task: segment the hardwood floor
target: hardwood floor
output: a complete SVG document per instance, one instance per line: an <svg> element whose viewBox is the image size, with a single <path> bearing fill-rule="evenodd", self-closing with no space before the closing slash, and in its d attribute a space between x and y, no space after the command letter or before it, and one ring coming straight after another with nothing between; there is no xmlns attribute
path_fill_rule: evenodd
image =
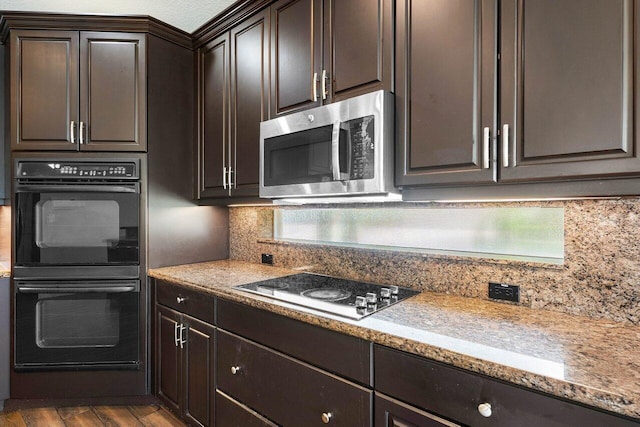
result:
<svg viewBox="0 0 640 427"><path fill-rule="evenodd" d="M0 412L0 427L119 427L179 427L186 426L166 409L158 405L145 405L143 406L92 406L39 408L21 409L10 412Z"/></svg>

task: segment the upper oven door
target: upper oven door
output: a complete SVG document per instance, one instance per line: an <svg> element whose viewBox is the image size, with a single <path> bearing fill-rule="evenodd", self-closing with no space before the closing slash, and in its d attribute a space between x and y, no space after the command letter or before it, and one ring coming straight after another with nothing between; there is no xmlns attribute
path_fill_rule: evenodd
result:
<svg viewBox="0 0 640 427"><path fill-rule="evenodd" d="M94 268L101 266L121 268L128 266L136 267L136 271L130 274L135 277L139 263L140 231L140 196L138 183L120 184L84 184L45 185L16 185L15 202L15 276L38 278L37 268L70 267L69 271L81 271L83 266ZM51 278L51 274L47 271L42 278Z"/></svg>

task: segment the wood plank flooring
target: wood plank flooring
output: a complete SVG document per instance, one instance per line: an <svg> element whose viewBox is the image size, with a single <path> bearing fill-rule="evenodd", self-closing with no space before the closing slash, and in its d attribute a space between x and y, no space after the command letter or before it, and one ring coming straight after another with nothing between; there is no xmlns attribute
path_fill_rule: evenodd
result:
<svg viewBox="0 0 640 427"><path fill-rule="evenodd" d="M143 406L100 406L56 407L21 409L10 412L0 412L0 427L6 427L185 427L186 425L179 420L165 408L158 405L145 405Z"/></svg>

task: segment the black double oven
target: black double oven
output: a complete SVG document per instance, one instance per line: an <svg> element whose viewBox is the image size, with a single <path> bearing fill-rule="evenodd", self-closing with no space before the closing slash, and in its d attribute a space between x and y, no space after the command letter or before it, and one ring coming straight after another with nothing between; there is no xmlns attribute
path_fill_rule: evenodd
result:
<svg viewBox="0 0 640 427"><path fill-rule="evenodd" d="M14 245L13 249L14 331L14 367L15 371L107 369L138 369L140 365L141 308L142 250L144 246L143 208L144 198L141 189L141 159L134 156L119 158L16 158L13 163Z"/></svg>

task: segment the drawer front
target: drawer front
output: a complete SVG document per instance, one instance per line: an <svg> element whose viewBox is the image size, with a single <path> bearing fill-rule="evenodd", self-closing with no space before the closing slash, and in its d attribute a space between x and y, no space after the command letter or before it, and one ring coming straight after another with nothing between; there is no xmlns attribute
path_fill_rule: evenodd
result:
<svg viewBox="0 0 640 427"><path fill-rule="evenodd" d="M214 325L214 297L162 281L163 280L156 280L156 299L158 303L199 319Z"/></svg>
<svg viewBox="0 0 640 427"><path fill-rule="evenodd" d="M328 415L330 424L335 426L366 427L371 426L371 412L372 392L359 386L326 373L308 365L232 334L218 329L218 350L217 367L218 389L282 426L324 426L323 417Z"/></svg>
<svg viewBox="0 0 640 427"><path fill-rule="evenodd" d="M342 334L262 310L223 300L218 298L217 314L219 327L282 352L331 372L368 386L372 386L371 369L371 344L367 341Z"/></svg>
<svg viewBox="0 0 640 427"><path fill-rule="evenodd" d="M638 426L633 421L528 390L422 358L376 345L374 349L376 391L383 393L457 422L478 427L488 426L559 427ZM489 403L491 407L491 415L487 417L481 415L478 408L480 404Z"/></svg>
<svg viewBox="0 0 640 427"><path fill-rule="evenodd" d="M385 396L376 393L374 406L375 408L375 416L374 427L460 427L461 426L438 417Z"/></svg>
<svg viewBox="0 0 640 427"><path fill-rule="evenodd" d="M223 427L278 427L277 425L267 420L256 412L236 401L220 391L216 391L216 398L215 425Z"/></svg>

